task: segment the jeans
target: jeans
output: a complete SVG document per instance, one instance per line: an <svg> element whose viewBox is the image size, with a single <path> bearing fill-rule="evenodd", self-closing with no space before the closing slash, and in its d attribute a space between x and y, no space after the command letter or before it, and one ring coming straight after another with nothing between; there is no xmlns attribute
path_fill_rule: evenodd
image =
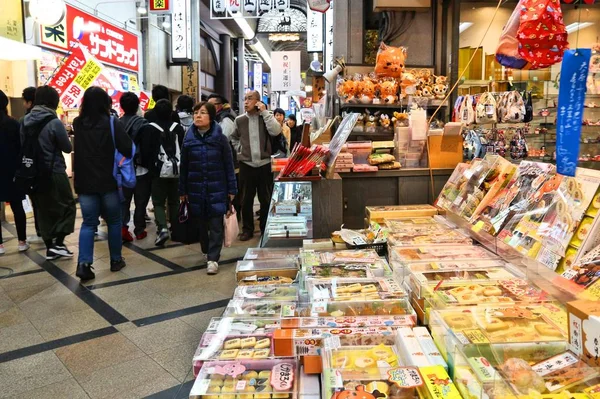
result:
<svg viewBox="0 0 600 399"><path fill-rule="evenodd" d="M200 231L200 241L202 252L207 255L207 260L217 262L219 261L224 239L224 216L218 216L216 217L212 217L208 219L199 218L196 222L198 223Z"/></svg>
<svg viewBox="0 0 600 399"><path fill-rule="evenodd" d="M99 224L99 218L101 214L104 217L108 226L108 240L110 256L111 261L119 261L122 257L121 215L121 205L118 191L108 192L110 193L98 194L79 194L79 201L83 220L79 237L79 250L78 263L93 264L94 242L94 234Z"/></svg>
<svg viewBox="0 0 600 399"><path fill-rule="evenodd" d="M130 208L132 197L134 200L135 205L134 216L134 234L137 235L146 230L146 222L145 218L146 214L146 209L151 196L152 184L152 177L148 174L145 175L137 176L137 181L134 189L123 188L125 200L122 204L122 226L127 227L131 217Z"/></svg>
<svg viewBox="0 0 600 399"><path fill-rule="evenodd" d="M10 204L13 215L19 241L26 241L26 216L23 208L22 199L17 197L10 201ZM0 245L3 244L2 232L0 227Z"/></svg>
<svg viewBox="0 0 600 399"><path fill-rule="evenodd" d="M258 194L258 198L260 203L260 226L261 234L264 234L265 229L270 206L273 187L273 176L270 164L255 168L240 162L240 180L242 196L242 207L243 233L253 235L254 231L254 213L253 208L255 195Z"/></svg>
<svg viewBox="0 0 600 399"><path fill-rule="evenodd" d="M157 234L163 229L167 229L167 217L165 204L168 204L169 222L173 225L178 216L179 208L179 195L178 191L179 179L175 178L154 178L152 182L152 199L157 228Z"/></svg>

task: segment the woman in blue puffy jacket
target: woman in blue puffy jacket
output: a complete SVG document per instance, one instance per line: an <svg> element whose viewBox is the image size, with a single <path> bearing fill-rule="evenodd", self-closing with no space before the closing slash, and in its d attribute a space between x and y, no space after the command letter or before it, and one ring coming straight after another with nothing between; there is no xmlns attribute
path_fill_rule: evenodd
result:
<svg viewBox="0 0 600 399"><path fill-rule="evenodd" d="M189 205L189 211L194 223L198 223L200 230L200 240L202 251L207 255L208 265L207 270L208 274L216 274L218 270L218 263L224 239L224 226L223 215L229 217L231 213L231 201L237 193L237 186L231 149L227 138L216 121L216 110L213 104L202 102L193 107L193 124L186 133L181 154L179 189L181 201L187 201Z"/></svg>

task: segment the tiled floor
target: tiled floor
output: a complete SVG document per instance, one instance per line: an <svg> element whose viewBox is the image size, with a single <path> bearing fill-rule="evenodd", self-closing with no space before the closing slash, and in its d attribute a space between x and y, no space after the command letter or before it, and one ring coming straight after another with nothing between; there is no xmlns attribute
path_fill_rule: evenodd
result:
<svg viewBox="0 0 600 399"><path fill-rule="evenodd" d="M219 275L207 276L199 245L185 246L169 242L165 248L158 249L153 246L154 228L149 228L149 238L126 245L122 250L128 265L119 272L111 273L107 241L96 241L94 264L96 279L82 285L75 276L78 236L81 221L79 210L75 233L66 238L67 245L76 254L73 260L46 261L44 245L36 242L27 253L18 254L14 226L10 223L1 225L7 253L0 258L0 398L144 398L186 398L191 388L191 359L203 331L211 318L219 316L235 287L234 272L236 260L244 255L246 248L258 246L257 239L246 243L237 242L230 248L223 248ZM34 234L33 219L28 219L28 235ZM100 237L105 236L106 226L100 226Z"/></svg>

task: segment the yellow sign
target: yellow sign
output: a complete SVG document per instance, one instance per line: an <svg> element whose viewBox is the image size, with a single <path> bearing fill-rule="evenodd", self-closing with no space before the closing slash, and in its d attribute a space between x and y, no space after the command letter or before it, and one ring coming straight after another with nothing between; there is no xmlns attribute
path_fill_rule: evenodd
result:
<svg viewBox="0 0 600 399"><path fill-rule="evenodd" d="M133 74L130 74L129 77L129 90L133 92L138 93L139 91L139 86L137 76Z"/></svg>
<svg viewBox="0 0 600 399"><path fill-rule="evenodd" d="M22 0L2 0L0 3L0 36L2 37L20 42L24 42L23 27L23 19Z"/></svg>
<svg viewBox="0 0 600 399"><path fill-rule="evenodd" d="M470 330L463 330L463 333L469 340L470 341L475 344L485 344L490 342L480 329L472 329Z"/></svg>
<svg viewBox="0 0 600 399"><path fill-rule="evenodd" d="M97 79L102 69L101 65L97 62L93 60L88 60L86 64L82 69L75 79L75 83L82 87L85 90Z"/></svg>

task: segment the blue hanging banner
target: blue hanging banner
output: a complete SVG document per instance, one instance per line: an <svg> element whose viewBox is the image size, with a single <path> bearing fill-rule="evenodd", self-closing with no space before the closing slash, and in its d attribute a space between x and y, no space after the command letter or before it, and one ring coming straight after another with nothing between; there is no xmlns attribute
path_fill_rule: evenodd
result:
<svg viewBox="0 0 600 399"><path fill-rule="evenodd" d="M560 83L558 99L557 134L557 172L562 175L574 177L578 163L584 104L588 72L591 55L591 49L565 50L560 75Z"/></svg>

